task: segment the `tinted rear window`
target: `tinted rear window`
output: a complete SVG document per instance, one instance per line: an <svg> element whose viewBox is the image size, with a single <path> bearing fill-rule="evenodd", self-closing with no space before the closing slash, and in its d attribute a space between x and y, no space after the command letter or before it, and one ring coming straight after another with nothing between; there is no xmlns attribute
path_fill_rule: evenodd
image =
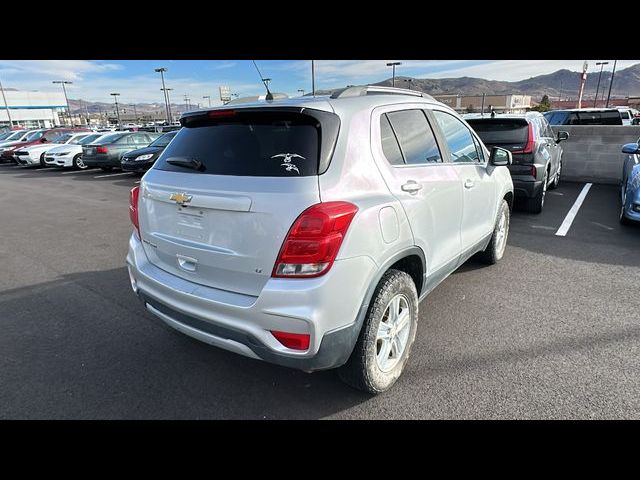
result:
<svg viewBox="0 0 640 480"><path fill-rule="evenodd" d="M506 119L496 120L475 120L469 119L468 122L485 144L492 145L515 145L526 144L528 137L528 125L526 120L510 120Z"/></svg>
<svg viewBox="0 0 640 480"><path fill-rule="evenodd" d="M118 140L124 136L128 134L124 133L117 133L115 134L109 134L105 135L101 138L99 143L102 144L110 144Z"/></svg>
<svg viewBox="0 0 640 480"><path fill-rule="evenodd" d="M193 122L193 126L186 126L179 131L152 168L170 171L221 175L282 177L287 176L310 176L318 174L318 168L320 141L320 126L318 121L310 116L289 112L273 112L269 113L244 113L233 118ZM198 161L202 166L200 171L170 163L186 159Z"/></svg>

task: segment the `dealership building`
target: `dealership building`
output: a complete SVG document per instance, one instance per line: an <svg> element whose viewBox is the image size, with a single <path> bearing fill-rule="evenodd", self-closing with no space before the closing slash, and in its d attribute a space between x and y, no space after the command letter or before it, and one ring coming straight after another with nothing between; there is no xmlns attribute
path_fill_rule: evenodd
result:
<svg viewBox="0 0 640 480"><path fill-rule="evenodd" d="M436 94L432 96L437 100L451 107L460 112L470 111L475 112L481 112L484 104L484 112L489 111L490 107L497 112L504 113L523 113L531 108L531 96L527 95L462 95L451 94L441 95Z"/></svg>
<svg viewBox="0 0 640 480"><path fill-rule="evenodd" d="M18 126L26 128L44 128L51 127L62 124L66 118L63 112L67 109L64 94L59 92L21 91L4 89L4 98L0 94L0 127L9 127L9 117L10 115L12 127Z"/></svg>

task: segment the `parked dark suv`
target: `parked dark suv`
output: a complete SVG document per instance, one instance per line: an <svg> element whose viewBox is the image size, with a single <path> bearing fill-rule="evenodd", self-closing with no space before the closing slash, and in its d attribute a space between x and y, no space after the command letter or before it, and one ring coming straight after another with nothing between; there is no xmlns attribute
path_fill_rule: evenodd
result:
<svg viewBox="0 0 640 480"><path fill-rule="evenodd" d="M603 108L586 108L584 109L555 110L544 112L544 116L551 125L623 125L623 121L619 110L614 108L607 109Z"/></svg>
<svg viewBox="0 0 640 480"><path fill-rule="evenodd" d="M121 163L121 167L123 171L141 172L145 172L152 166L169 143L177 133L177 131L174 131L163 134L149 145L149 146L126 153L122 158Z"/></svg>
<svg viewBox="0 0 640 480"><path fill-rule="evenodd" d="M533 213L540 213L543 208L547 187L553 188L557 187L560 181L562 165L562 147L558 144L569 137L568 132L560 131L556 136L544 116L538 112L529 112L525 114L501 115L492 118L488 116L484 117L464 118L477 133L487 147L498 146L509 150L512 154L513 161L509 168L514 186L515 196L523 199L523 205L526 210Z"/></svg>
<svg viewBox="0 0 640 480"><path fill-rule="evenodd" d="M121 160L124 154L147 146L153 141L160 136L160 134L147 132L117 132L98 138L99 142L83 146L82 161L88 167L99 167L105 171L111 171L114 167L121 168Z"/></svg>

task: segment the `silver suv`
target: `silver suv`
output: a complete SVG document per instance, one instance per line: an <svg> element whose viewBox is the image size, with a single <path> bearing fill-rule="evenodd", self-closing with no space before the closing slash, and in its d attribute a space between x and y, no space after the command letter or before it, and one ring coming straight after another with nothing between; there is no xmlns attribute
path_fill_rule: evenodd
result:
<svg viewBox="0 0 640 480"><path fill-rule="evenodd" d="M397 380L407 361L416 332L419 301L476 252L486 262L495 263L504 255L514 190L508 169L512 153L496 146L490 153L472 130L452 109L416 91L379 87L350 87L328 97L302 98L237 105L187 113L181 119L182 128L131 194L130 215L134 227L126 260L133 289L149 311L179 331L210 344L257 359L309 371L339 367L340 377L352 386L373 393L385 391Z"/></svg>

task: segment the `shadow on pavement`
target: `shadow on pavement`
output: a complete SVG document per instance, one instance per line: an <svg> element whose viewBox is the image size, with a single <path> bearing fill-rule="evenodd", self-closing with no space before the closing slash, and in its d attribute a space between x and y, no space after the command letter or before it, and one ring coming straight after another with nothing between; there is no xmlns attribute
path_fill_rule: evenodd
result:
<svg viewBox="0 0 640 480"><path fill-rule="evenodd" d="M0 315L4 332L0 339L0 392L1 418L194 418L308 418L321 418L365 401L370 397L345 386L332 371L309 374L247 358L212 347L173 330L147 313L130 289L126 268L63 275L59 280L0 292Z"/></svg>

